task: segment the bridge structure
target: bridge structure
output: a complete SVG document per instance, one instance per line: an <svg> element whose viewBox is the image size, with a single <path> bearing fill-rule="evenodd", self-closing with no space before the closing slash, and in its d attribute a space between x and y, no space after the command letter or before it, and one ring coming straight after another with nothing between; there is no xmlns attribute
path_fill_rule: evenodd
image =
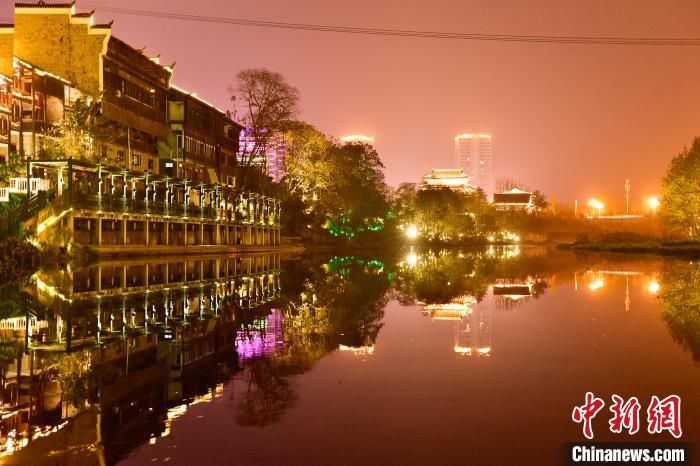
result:
<svg viewBox="0 0 700 466"><path fill-rule="evenodd" d="M229 185L204 183L69 159L61 160L27 160L26 199L15 211L14 217L0 226L0 231L14 231L38 242L64 246L72 245L87 248L101 255L179 254L226 251L233 249L264 249L280 245L281 202L274 197L254 192L243 192ZM39 186L51 186L48 190L32 191ZM42 183L31 182L41 178Z"/></svg>

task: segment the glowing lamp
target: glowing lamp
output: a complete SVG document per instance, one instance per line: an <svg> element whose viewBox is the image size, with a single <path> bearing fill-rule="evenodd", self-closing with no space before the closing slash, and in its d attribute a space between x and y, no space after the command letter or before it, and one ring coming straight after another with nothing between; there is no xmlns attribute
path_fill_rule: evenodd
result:
<svg viewBox="0 0 700 466"><path fill-rule="evenodd" d="M647 291L651 294L656 295L660 290L660 285L656 280L652 279L649 283L647 287Z"/></svg>

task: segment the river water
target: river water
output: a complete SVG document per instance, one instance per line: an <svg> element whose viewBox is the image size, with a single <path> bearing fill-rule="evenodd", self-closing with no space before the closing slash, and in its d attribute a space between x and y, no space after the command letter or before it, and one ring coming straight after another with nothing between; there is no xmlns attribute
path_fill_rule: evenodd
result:
<svg viewBox="0 0 700 466"><path fill-rule="evenodd" d="M180 258L163 261L104 262L92 267L42 270L24 283L5 286L0 303L2 391L1 462L8 464L183 465L354 464L562 464L565 460L565 444L587 440L570 415L590 391L607 403L592 423L596 442L692 442L700 437L700 265L691 262L622 256L578 255L545 249L509 247L474 251L407 251L394 258L327 254L292 257L265 255L223 258ZM663 398L674 393L682 399L680 440L668 432L646 433L646 410L653 395ZM636 435L609 432L611 395L641 400L641 430Z"/></svg>

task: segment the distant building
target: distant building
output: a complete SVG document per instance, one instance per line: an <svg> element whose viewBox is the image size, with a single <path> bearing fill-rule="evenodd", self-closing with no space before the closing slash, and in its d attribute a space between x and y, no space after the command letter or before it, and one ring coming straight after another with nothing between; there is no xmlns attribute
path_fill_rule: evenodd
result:
<svg viewBox="0 0 700 466"><path fill-rule="evenodd" d="M493 168L493 152L492 139L491 135L485 134L463 134L455 137L455 151L456 165L464 170L464 173L472 178L473 184L483 190L488 198L492 198L494 191Z"/></svg>
<svg viewBox="0 0 700 466"><path fill-rule="evenodd" d="M284 163L287 153L285 139L280 135L275 135L268 140L267 147L262 149L260 154L254 157L250 164L264 169L267 175L271 177L274 182L280 182L284 176ZM240 132L239 152L238 155L239 160L249 155L254 149L256 141L251 129L246 129Z"/></svg>
<svg viewBox="0 0 700 466"><path fill-rule="evenodd" d="M475 187L471 182L471 177L465 174L463 169L459 168L455 169L432 169L431 172L423 177L423 181L420 185L420 189L448 188L462 192L470 193L475 191Z"/></svg>
<svg viewBox="0 0 700 466"><path fill-rule="evenodd" d="M242 127L231 120L229 113L214 106L194 94L179 88L171 84L168 97L168 121L170 128L170 147L176 148L171 153L171 158L163 159L160 173L186 178L190 180L225 184L231 186L235 185L236 156L239 145L239 137Z"/></svg>
<svg viewBox="0 0 700 466"><path fill-rule="evenodd" d="M527 211L529 212L534 210L533 197L533 193L522 190L516 187L515 187L507 191L499 193L495 193L493 197L493 205L497 210L506 211Z"/></svg>
<svg viewBox="0 0 700 466"><path fill-rule="evenodd" d="M361 135L349 135L341 137L341 142L346 143L361 143L365 144L374 145L375 139L373 136Z"/></svg>

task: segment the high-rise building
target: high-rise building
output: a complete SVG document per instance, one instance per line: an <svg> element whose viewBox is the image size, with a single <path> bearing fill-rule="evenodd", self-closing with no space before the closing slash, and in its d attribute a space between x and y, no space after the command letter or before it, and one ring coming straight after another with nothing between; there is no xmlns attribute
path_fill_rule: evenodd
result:
<svg viewBox="0 0 700 466"><path fill-rule="evenodd" d="M465 175L470 176L473 184L483 190L489 199L492 199L494 191L493 162L493 152L492 139L491 135L485 134L462 134L455 137L455 151L456 163L458 167L464 170Z"/></svg>
<svg viewBox="0 0 700 466"><path fill-rule="evenodd" d="M280 182L284 176L284 162L286 155L286 144L283 136L279 135L274 135L266 142L266 146L255 149L256 139L251 128L245 128L240 134L239 150L238 154L239 160L249 157L254 150L258 152L250 162L250 166L257 166L263 168L266 174L272 178L274 182Z"/></svg>
<svg viewBox="0 0 700 466"><path fill-rule="evenodd" d="M375 139L373 136L370 136L358 134L351 135L347 135L340 138L341 142L346 143L361 143L365 144L374 145Z"/></svg>

